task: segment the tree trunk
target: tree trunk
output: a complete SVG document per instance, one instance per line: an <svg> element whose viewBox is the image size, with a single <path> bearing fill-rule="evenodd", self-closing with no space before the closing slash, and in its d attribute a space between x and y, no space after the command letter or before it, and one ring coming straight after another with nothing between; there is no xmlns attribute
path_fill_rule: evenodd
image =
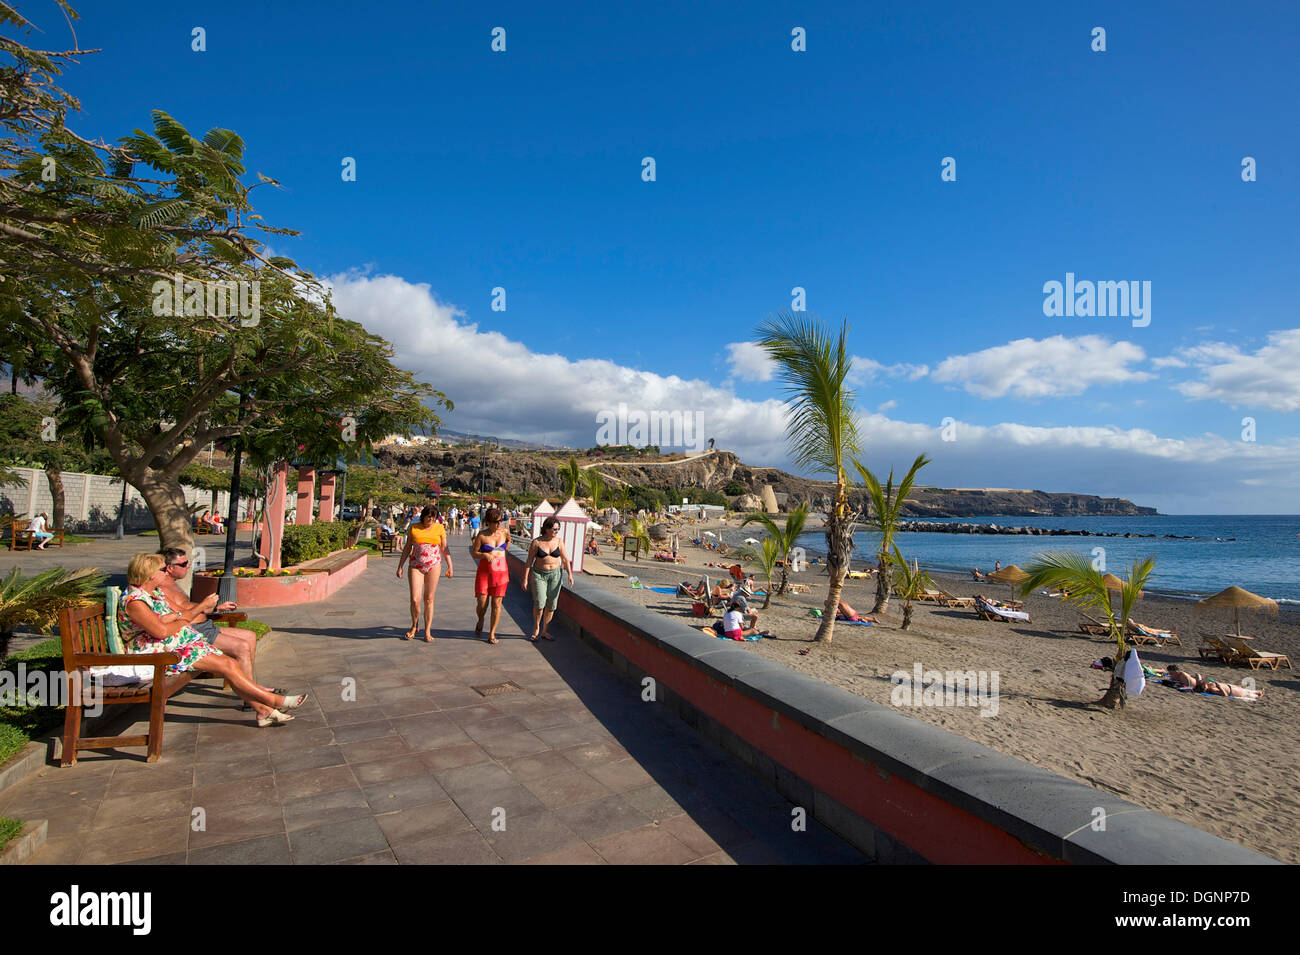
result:
<svg viewBox="0 0 1300 955"><path fill-rule="evenodd" d="M828 643L832 642L835 619L842 592L849 559L852 551L852 530L846 513L847 507L844 482L841 475L837 482L835 499L828 519L826 531L829 590L820 625L815 636L815 641Z"/></svg>
<svg viewBox="0 0 1300 955"><path fill-rule="evenodd" d="M1123 708L1126 702L1127 692L1123 678L1116 674L1112 676L1111 683L1102 699L1098 701L1098 705L1110 709ZM1117 662L1117 669L1121 664Z"/></svg>
<svg viewBox="0 0 1300 955"><path fill-rule="evenodd" d="M142 479L131 482L140 492L149 509L159 533L159 549L176 546L192 553L194 541L192 524L183 489L178 479L152 469L145 469Z"/></svg>
<svg viewBox="0 0 1300 955"><path fill-rule="evenodd" d="M878 558L878 567L876 597L871 614L887 612L889 599L890 581L890 565L885 555L881 554Z"/></svg>
<svg viewBox="0 0 1300 955"><path fill-rule="evenodd" d="M65 491L62 479L62 472L58 467L46 465L45 472L52 499L52 529L59 530L63 529L66 509Z"/></svg>
<svg viewBox="0 0 1300 955"><path fill-rule="evenodd" d="M903 620L901 628L902 630L906 630L910 627L911 619L912 621L913 607L911 601L907 601L904 603L903 614Z"/></svg>
<svg viewBox="0 0 1300 955"><path fill-rule="evenodd" d="M786 593L788 585L788 574L789 556L787 552L782 568L778 594L783 595Z"/></svg>
<svg viewBox="0 0 1300 955"><path fill-rule="evenodd" d="M768 585L765 589L765 601L761 608L762 610L766 611L770 606L772 595L772 590L773 590L771 582L769 577Z"/></svg>

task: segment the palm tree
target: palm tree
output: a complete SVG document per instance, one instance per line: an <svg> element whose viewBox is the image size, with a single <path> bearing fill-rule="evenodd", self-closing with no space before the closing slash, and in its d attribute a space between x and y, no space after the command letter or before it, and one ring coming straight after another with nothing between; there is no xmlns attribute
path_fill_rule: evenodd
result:
<svg viewBox="0 0 1300 955"><path fill-rule="evenodd" d="M917 472L931 461L923 454L919 454L896 489L894 485L894 473L892 468L887 481L883 488L875 474L855 459L853 463L867 489L871 505L871 513L866 522L880 534L876 599L871 613L881 613L887 610L890 586L891 553L901 509L912 487Z"/></svg>
<svg viewBox="0 0 1300 955"><path fill-rule="evenodd" d="M1099 705L1111 709L1124 706L1127 693L1122 676L1124 658L1126 651L1125 628L1135 602L1156 565L1154 555L1135 561L1121 580L1119 614L1115 610L1103 573L1083 554L1071 551L1058 551L1036 555L1025 569L1029 576L1021 585L1024 593L1044 587L1067 592L1066 600L1082 610L1104 616L1116 645L1115 666L1111 682Z"/></svg>
<svg viewBox="0 0 1300 955"><path fill-rule="evenodd" d="M761 610L769 609L773 588L772 582L776 563L781 558L782 550L782 540L769 536L763 539L760 552L757 556L758 562L766 577L765 600Z"/></svg>
<svg viewBox="0 0 1300 955"><path fill-rule="evenodd" d="M778 594L784 594L788 588L789 553L796 546L798 538L802 532L808 514L806 506L800 505L789 512L784 527L780 528L771 516L765 513L756 513L748 515L741 523L742 527L755 522L761 523L767 532L769 539L775 540L779 547L779 558L783 563Z"/></svg>
<svg viewBox="0 0 1300 955"><path fill-rule="evenodd" d="M896 586L899 596L904 600L902 630L909 629L912 618L912 603L919 595L931 586L931 581L926 572L920 570L918 565L909 565L895 543L890 556L890 563L897 569L899 576Z"/></svg>
<svg viewBox="0 0 1300 955"><path fill-rule="evenodd" d="M777 365L777 372L784 384L789 415L786 432L792 458L796 467L833 475L835 486L826 521L827 560L830 577L829 592L815 640L829 643L833 637L834 620L852 551L853 529L847 497L846 458L860 453L860 443L851 390L845 386L852 364L847 345L848 325L844 321L836 337L828 333L813 315L788 312L770 316L756 331L757 342Z"/></svg>
<svg viewBox="0 0 1300 955"><path fill-rule="evenodd" d="M593 469L584 472L593 513L599 512L602 500L607 490L607 486L603 475Z"/></svg>
<svg viewBox="0 0 1300 955"><path fill-rule="evenodd" d="M575 457L571 456L567 464L557 468L560 477L563 485L566 489L568 497L576 498L585 482L586 474L578 464Z"/></svg>
<svg viewBox="0 0 1300 955"><path fill-rule="evenodd" d="M7 656L7 648L15 630L21 626L31 627L42 632L49 632L55 624L59 610L81 607L94 601L97 596L102 599L102 589L107 578L94 567L69 570L57 567L25 578L21 576L20 568L14 568L0 583L0 660Z"/></svg>

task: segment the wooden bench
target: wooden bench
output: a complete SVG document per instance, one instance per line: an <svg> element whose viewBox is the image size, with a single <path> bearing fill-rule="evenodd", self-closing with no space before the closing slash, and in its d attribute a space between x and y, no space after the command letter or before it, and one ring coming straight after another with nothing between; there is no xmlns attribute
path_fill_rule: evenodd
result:
<svg viewBox="0 0 1300 955"><path fill-rule="evenodd" d="M30 521L24 520L14 520L11 525L11 537L9 545L9 551L18 549L33 550L35 542L35 532L30 529ZM60 528L46 531L54 536L48 541L46 546L55 545L62 547L64 543L64 530Z"/></svg>
<svg viewBox="0 0 1300 955"><path fill-rule="evenodd" d="M381 534L378 539L379 551L381 555L389 553L396 553L399 548L399 535L386 536Z"/></svg>
<svg viewBox="0 0 1300 955"><path fill-rule="evenodd" d="M61 766L75 765L79 750L145 746L147 762L155 762L161 757L165 703L195 678L217 676L193 670L176 674L166 674L166 666L179 662L179 655L174 652L147 654L114 654L109 651L104 603L97 603L81 608L60 610L59 623L64 668L68 682ZM84 687L88 678L85 668L116 665L153 666L154 676L152 680L121 686L100 686L99 691L103 705L149 703L149 729L148 734L112 737L80 737Z"/></svg>

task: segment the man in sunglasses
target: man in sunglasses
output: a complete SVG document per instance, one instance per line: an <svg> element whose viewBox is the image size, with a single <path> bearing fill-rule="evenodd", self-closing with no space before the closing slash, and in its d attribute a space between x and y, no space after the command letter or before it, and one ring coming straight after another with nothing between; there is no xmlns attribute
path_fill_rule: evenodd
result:
<svg viewBox="0 0 1300 955"><path fill-rule="evenodd" d="M162 550L169 581L161 589L166 600L173 609L185 614L197 610L201 613L190 626L201 634L212 645L234 659L249 679L253 679L253 665L257 639L255 632L237 628L220 628L205 615L209 613L235 610L237 606L231 601L218 605L215 592L200 602L191 601L176 583L187 575L190 562L186 551L180 548L170 547Z"/></svg>

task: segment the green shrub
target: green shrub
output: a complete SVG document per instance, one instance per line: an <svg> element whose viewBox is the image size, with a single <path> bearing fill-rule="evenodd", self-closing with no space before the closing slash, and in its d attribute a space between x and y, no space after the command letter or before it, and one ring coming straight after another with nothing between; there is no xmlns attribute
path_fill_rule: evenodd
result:
<svg viewBox="0 0 1300 955"><path fill-rule="evenodd" d="M281 553L283 566L291 566L326 556L331 553L346 548L351 535L355 533L357 525L353 523L335 522L317 522L310 525L288 525L284 527Z"/></svg>
<svg viewBox="0 0 1300 955"><path fill-rule="evenodd" d="M0 765L3 765L6 761L30 742L29 735L18 726L5 721L6 708L0 708Z"/></svg>
<svg viewBox="0 0 1300 955"><path fill-rule="evenodd" d="M730 506L730 501L726 495L721 492L694 487L678 488L674 493L674 503L680 503L682 498L688 499L689 505L713 505L725 507Z"/></svg>
<svg viewBox="0 0 1300 955"><path fill-rule="evenodd" d="M22 821L0 816L0 851L3 851L11 840L17 837L21 832L24 826Z"/></svg>
<svg viewBox="0 0 1300 955"><path fill-rule="evenodd" d="M749 493L748 488L743 484L737 481L732 481L727 484L722 492L729 497L735 497Z"/></svg>

